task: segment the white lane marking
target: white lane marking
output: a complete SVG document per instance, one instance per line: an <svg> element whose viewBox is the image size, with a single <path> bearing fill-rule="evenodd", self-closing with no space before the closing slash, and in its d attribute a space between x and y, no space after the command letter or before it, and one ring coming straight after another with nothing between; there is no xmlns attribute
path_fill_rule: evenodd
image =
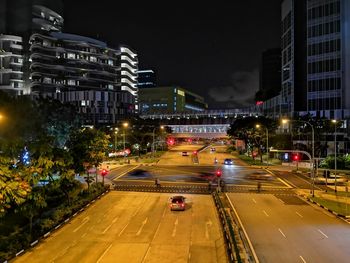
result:
<svg viewBox="0 0 350 263"><path fill-rule="evenodd" d="M84 233L81 237L83 238L87 235L87 231L86 233Z"/></svg>
<svg viewBox="0 0 350 263"><path fill-rule="evenodd" d="M319 229L318 230L321 234L327 238L329 237Z"/></svg>
<svg viewBox="0 0 350 263"><path fill-rule="evenodd" d="M299 217L303 218L303 217L300 213L296 212L295 212Z"/></svg>
<svg viewBox="0 0 350 263"><path fill-rule="evenodd" d="M178 223L178 218L177 218L174 224L174 228L172 233L172 237L175 237Z"/></svg>
<svg viewBox="0 0 350 263"><path fill-rule="evenodd" d="M118 236L122 236L121 235L129 224L131 222L128 222L120 232L118 235Z"/></svg>
<svg viewBox="0 0 350 263"><path fill-rule="evenodd" d="M212 221L209 219L210 220L206 222L206 224L205 229L206 227L205 231L205 235L206 239L210 240L209 239L209 227L213 226L212 225ZM192 244L192 239L191 241L191 246Z"/></svg>
<svg viewBox="0 0 350 263"><path fill-rule="evenodd" d="M265 210L263 210L263 212L268 218L269 216Z"/></svg>
<svg viewBox="0 0 350 263"><path fill-rule="evenodd" d="M74 233L78 231L82 226L88 222L90 218L89 217L85 217L83 220L83 221L80 226L79 226L75 229L73 231Z"/></svg>
<svg viewBox="0 0 350 263"><path fill-rule="evenodd" d="M189 253L188 258L189 261L191 258L191 253Z"/></svg>
<svg viewBox="0 0 350 263"><path fill-rule="evenodd" d="M257 203L255 199L254 198L252 199L255 204Z"/></svg>
<svg viewBox="0 0 350 263"><path fill-rule="evenodd" d="M118 219L118 217L116 217L112 222L102 233L105 234L108 230Z"/></svg>
<svg viewBox="0 0 350 263"><path fill-rule="evenodd" d="M306 263L305 259L300 255L300 259L301 259L303 263Z"/></svg>
<svg viewBox="0 0 350 263"><path fill-rule="evenodd" d="M257 256L253 246L246 231L238 214L229 197L227 193L225 193L226 197L230 204L232 209L238 220L239 224L241 227L249 245L250 249L252 252L255 262L258 263L260 262Z"/></svg>
<svg viewBox="0 0 350 263"><path fill-rule="evenodd" d="M148 220L148 218L146 218L142 223L141 227L140 228L136 234L136 236L139 236L141 233L143 228L147 222Z"/></svg>
<svg viewBox="0 0 350 263"><path fill-rule="evenodd" d="M278 229L281 234L286 238L285 234L284 234L280 228Z"/></svg>
<svg viewBox="0 0 350 263"><path fill-rule="evenodd" d="M112 244L110 244L110 245L103 253L96 262L97 263L99 263L103 257L109 250L112 246Z"/></svg>

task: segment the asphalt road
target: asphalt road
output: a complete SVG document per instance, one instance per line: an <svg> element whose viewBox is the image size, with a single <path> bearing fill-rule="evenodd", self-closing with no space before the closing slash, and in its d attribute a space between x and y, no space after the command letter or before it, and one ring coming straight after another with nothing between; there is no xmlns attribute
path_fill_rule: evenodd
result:
<svg viewBox="0 0 350 263"><path fill-rule="evenodd" d="M350 243L350 229L349 224L337 218L333 215L317 207L309 205L294 195L249 194L229 193L228 195L236 209L241 219L255 250L260 262L279 263L295 263L299 262L304 263L323 263L336 262L338 263L350 261L350 251L348 247Z"/></svg>
<svg viewBox="0 0 350 263"><path fill-rule="evenodd" d="M226 146L215 146L216 152L209 151L213 147L208 147L202 151L198 152L199 164L194 164L191 160L193 151L197 150L204 145L189 145L185 144L175 146L168 152L164 155L158 164L154 165L124 166L123 170L119 169L110 171L109 176L110 180L141 182L153 182L156 178L160 179L161 183L201 183L206 184L210 181L215 183L217 179L216 172L221 171L221 178L226 184L238 186L256 186L259 181L263 187L274 188L288 187L283 181L266 171L259 168L246 167L238 165L239 161L226 152ZM224 165L223 163L225 158L230 158L234 159L234 165ZM191 156L182 156L182 151L187 151ZM219 162L214 164L215 157Z"/></svg>
<svg viewBox="0 0 350 263"><path fill-rule="evenodd" d="M185 211L170 211L169 206L170 194L150 193L110 192L100 200L96 202L87 209L31 250L18 258L14 262L36 263L59 262L92 262L96 263L111 262L115 263L152 262L227 262L225 252L224 243L214 203L210 195L185 195L187 199L187 206Z"/></svg>

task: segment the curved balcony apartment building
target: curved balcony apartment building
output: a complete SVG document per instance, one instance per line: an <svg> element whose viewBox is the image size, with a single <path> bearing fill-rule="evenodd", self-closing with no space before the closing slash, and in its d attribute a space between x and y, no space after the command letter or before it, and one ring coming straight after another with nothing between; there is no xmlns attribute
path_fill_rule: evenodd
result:
<svg viewBox="0 0 350 263"><path fill-rule="evenodd" d="M33 34L30 38L30 66L31 92L35 94L45 94L61 101L75 104L84 117L86 124L92 124L115 123L119 117L135 113L135 98L138 89L133 89L137 82L137 76L133 73L134 67L137 71L137 56L126 47L127 54L122 56L123 47L119 50L109 48L106 43L91 38L70 34L56 32L52 32L48 35L39 33ZM132 64L131 62L135 61L136 57L136 63Z"/></svg>
<svg viewBox="0 0 350 263"><path fill-rule="evenodd" d="M23 41L22 37L10 35L0 35L0 89L6 91L15 95L19 95L26 94L26 91L24 83L23 70L23 64L24 60L23 51Z"/></svg>
<svg viewBox="0 0 350 263"><path fill-rule="evenodd" d="M138 85L137 87L138 79L138 61L137 54L133 52L130 48L123 46L120 49L120 68L121 66L120 76L121 90L127 91L129 92L134 96L135 100L135 112L138 113Z"/></svg>

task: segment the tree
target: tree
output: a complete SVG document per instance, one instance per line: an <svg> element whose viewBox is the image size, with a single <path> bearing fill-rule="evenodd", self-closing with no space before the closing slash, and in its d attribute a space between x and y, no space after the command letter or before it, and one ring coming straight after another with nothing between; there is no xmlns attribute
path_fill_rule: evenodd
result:
<svg viewBox="0 0 350 263"><path fill-rule="evenodd" d="M232 124L231 124L230 128L227 132L228 136L232 139L238 139L243 140L247 148L248 153L253 151L253 147L257 147L260 157L262 162L262 150L261 152L262 145L266 145L266 141L267 137L266 132L266 128L269 132L269 136L273 135L271 132L276 130L277 126L277 122L267 118L259 116L261 117L249 117L238 119ZM256 126L258 124L262 127L259 129L257 129Z"/></svg>
<svg viewBox="0 0 350 263"><path fill-rule="evenodd" d="M46 207L47 204L41 189L38 187L34 188L33 189L33 190L27 197L25 202L19 206L18 210L19 210L21 214L29 220L29 232L32 236L33 218L39 214L42 208Z"/></svg>
<svg viewBox="0 0 350 263"><path fill-rule="evenodd" d="M8 209L16 205L22 204L26 199L28 195L31 191L31 188L28 182L24 179L22 175L19 171L15 169L11 169L12 165L13 164L9 158L0 157L0 216L4 215Z"/></svg>
<svg viewBox="0 0 350 263"><path fill-rule="evenodd" d="M73 167L76 173L84 172L91 168L95 166L97 168L101 164L105 157L108 150L109 140L110 137L103 132L95 129L81 129L83 130L74 131L71 135L69 140L67 144L70 153L73 159ZM89 189L90 183L89 172L87 181Z"/></svg>

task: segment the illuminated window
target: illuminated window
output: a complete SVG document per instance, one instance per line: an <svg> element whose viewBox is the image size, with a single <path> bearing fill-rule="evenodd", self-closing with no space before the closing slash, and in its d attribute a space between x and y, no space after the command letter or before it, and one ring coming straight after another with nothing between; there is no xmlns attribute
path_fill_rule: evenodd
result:
<svg viewBox="0 0 350 263"><path fill-rule="evenodd" d="M74 80L68 80L67 83L69 85L76 85L76 81Z"/></svg>
<svg viewBox="0 0 350 263"><path fill-rule="evenodd" d="M108 60L108 65L114 66L112 65L114 65L113 60Z"/></svg>
<svg viewBox="0 0 350 263"><path fill-rule="evenodd" d="M74 53L68 53L67 56L68 59L75 59L76 57Z"/></svg>
<svg viewBox="0 0 350 263"><path fill-rule="evenodd" d="M90 61L93 62L97 62L97 58L93 56L90 56Z"/></svg>

